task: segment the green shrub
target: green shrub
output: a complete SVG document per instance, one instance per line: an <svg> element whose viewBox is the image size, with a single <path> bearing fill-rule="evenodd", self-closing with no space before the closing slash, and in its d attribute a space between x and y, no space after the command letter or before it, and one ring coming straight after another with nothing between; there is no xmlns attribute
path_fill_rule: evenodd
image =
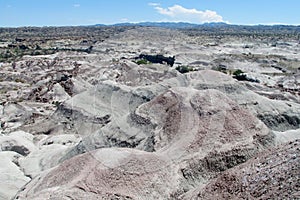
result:
<svg viewBox="0 0 300 200"><path fill-rule="evenodd" d="M242 70L238 69L234 71L233 74L235 76L239 76L244 73Z"/></svg>
<svg viewBox="0 0 300 200"><path fill-rule="evenodd" d="M118 59L114 58L112 58L112 62L114 63L118 62Z"/></svg>
<svg viewBox="0 0 300 200"><path fill-rule="evenodd" d="M226 66L221 64L220 64L217 66L212 67L212 70L218 71L223 73L227 74L227 70L228 71Z"/></svg>
<svg viewBox="0 0 300 200"><path fill-rule="evenodd" d="M41 51L35 51L37 50L31 52L32 57L33 56L38 55L42 55Z"/></svg>
<svg viewBox="0 0 300 200"><path fill-rule="evenodd" d="M16 77L15 82L20 83L25 83L27 82L21 79L17 78Z"/></svg>
<svg viewBox="0 0 300 200"><path fill-rule="evenodd" d="M146 64L150 64L150 62L149 61L145 59L140 59L142 60L138 60L136 63L139 65L144 64L145 65Z"/></svg>
<svg viewBox="0 0 300 200"><path fill-rule="evenodd" d="M186 73L192 71L196 71L193 67L187 66L177 66L175 69L181 73Z"/></svg>

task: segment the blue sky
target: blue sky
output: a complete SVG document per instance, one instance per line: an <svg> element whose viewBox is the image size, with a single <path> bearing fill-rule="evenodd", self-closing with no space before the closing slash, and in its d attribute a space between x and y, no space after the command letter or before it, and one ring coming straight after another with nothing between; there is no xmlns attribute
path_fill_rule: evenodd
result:
<svg viewBox="0 0 300 200"><path fill-rule="evenodd" d="M213 22L225 22L233 24L300 24L300 0L156 0L67 0L0 0L0 27L38 26L52 26L75 25L110 24L124 22L163 21L180 21L196 23Z"/></svg>

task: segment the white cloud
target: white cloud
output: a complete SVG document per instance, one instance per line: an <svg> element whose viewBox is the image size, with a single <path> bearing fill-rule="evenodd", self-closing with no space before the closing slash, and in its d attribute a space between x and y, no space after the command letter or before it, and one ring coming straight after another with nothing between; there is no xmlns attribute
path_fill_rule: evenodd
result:
<svg viewBox="0 0 300 200"><path fill-rule="evenodd" d="M214 11L208 10L202 11L195 9L191 9L185 8L179 5L175 5L171 7L166 8L162 8L162 7L158 5L154 5L153 7L157 10L157 12L168 17L173 21L178 21L195 23L218 22L224 22L223 17L219 15Z"/></svg>
<svg viewBox="0 0 300 200"><path fill-rule="evenodd" d="M152 7L160 6L160 3L157 3L151 2L147 4L150 6L154 6Z"/></svg>
<svg viewBox="0 0 300 200"><path fill-rule="evenodd" d="M72 6L76 8L80 7L80 4L75 4Z"/></svg>

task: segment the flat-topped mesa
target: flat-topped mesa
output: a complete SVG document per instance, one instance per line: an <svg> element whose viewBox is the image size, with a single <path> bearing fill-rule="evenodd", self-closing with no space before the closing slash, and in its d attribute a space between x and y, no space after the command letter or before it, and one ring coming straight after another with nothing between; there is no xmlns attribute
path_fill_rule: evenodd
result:
<svg viewBox="0 0 300 200"><path fill-rule="evenodd" d="M140 54L139 56L134 59L144 59L152 63L158 63L162 64L166 63L171 66L173 66L175 61L175 56L171 57L172 56L166 57L162 55L152 55Z"/></svg>

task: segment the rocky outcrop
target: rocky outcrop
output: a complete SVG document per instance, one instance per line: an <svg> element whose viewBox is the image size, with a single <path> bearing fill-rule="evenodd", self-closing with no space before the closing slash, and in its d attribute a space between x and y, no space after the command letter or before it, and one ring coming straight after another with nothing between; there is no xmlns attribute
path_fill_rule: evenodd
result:
<svg viewBox="0 0 300 200"><path fill-rule="evenodd" d="M188 80L192 87L199 90L206 89L216 89L221 91L228 95L231 99L235 101L240 105L248 109L255 115L261 119L270 129L278 131L284 131L292 129L299 129L300 113L297 111L300 110L300 105L296 103L286 100L281 100L271 99L260 95L239 84L230 77L222 73L217 72L208 70L203 70L205 71L196 72L186 75Z"/></svg>
<svg viewBox="0 0 300 200"><path fill-rule="evenodd" d="M300 188L298 183L300 162L299 157L299 140L294 140L296 141L269 150L264 153L259 154L242 165L235 167L225 172L216 179L205 186L197 189L189 194L183 195L180 199L297 199L300 197L299 190Z"/></svg>

